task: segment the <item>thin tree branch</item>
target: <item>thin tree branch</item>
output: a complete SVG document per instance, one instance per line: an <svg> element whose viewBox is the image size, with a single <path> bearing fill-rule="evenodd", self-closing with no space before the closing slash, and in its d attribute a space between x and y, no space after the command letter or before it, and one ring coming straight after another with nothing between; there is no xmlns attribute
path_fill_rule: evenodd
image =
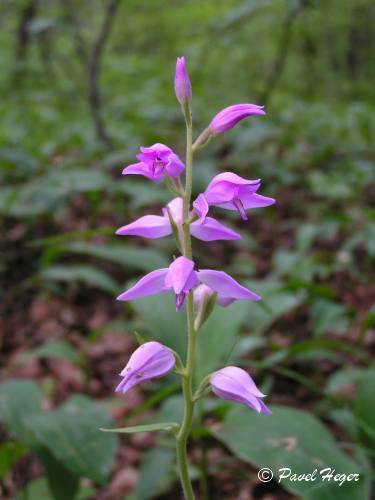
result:
<svg viewBox="0 0 375 500"><path fill-rule="evenodd" d="M89 57L87 70L89 99L90 108L96 134L99 139L106 145L110 145L110 140L105 127L101 112L101 98L99 82L101 67L102 57L106 43L109 37L115 16L121 0L109 0L106 9L102 26L96 39Z"/></svg>
<svg viewBox="0 0 375 500"><path fill-rule="evenodd" d="M285 69L288 55L290 50L293 33L294 24L298 16L302 11L302 10L309 5L310 0L300 0L297 6L289 10L286 15L283 22L280 38L278 44L278 48L273 67L266 81L263 89L259 96L258 101L265 105L267 104L271 97L271 96Z"/></svg>
<svg viewBox="0 0 375 500"><path fill-rule="evenodd" d="M116 13L120 4L120 0L108 0L104 14L104 18L96 38L91 49L82 35L76 19L72 13L73 9L70 0L59 0L64 8L65 16L66 21L71 25L74 42L74 46L77 55L84 65L85 69L87 85L87 97L95 133L99 141L108 146L111 142L105 126L101 111L100 77L102 58L106 44L110 35Z"/></svg>

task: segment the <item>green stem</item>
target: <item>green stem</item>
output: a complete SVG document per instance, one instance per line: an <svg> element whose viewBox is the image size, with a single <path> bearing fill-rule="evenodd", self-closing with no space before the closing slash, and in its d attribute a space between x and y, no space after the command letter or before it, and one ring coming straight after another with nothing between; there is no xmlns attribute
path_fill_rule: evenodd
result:
<svg viewBox="0 0 375 500"><path fill-rule="evenodd" d="M176 447L178 466L181 482L184 494L186 500L194 500L194 494L189 476L187 458L187 442L191 427L193 415L194 407L192 388L196 334L194 326L194 315L193 292L189 291L186 302L187 314L187 330L188 340L186 364L182 383L184 403L184 413L182 423L176 438ZM192 140L192 126L189 105L184 110L185 116L187 137L186 144L186 170L185 187L183 199L183 255L192 260L192 250L189 217L189 213L192 190L192 161L193 157Z"/></svg>

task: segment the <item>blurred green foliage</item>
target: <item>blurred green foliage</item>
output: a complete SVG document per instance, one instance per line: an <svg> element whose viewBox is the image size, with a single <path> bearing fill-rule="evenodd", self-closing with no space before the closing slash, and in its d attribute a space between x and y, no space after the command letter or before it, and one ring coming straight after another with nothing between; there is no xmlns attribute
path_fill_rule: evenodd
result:
<svg viewBox="0 0 375 500"><path fill-rule="evenodd" d="M121 167L133 159L140 144L164 141L182 154L184 145L183 125L171 84L176 56L185 55L193 86L193 108L196 134L219 109L235 102L266 103L267 117L247 121L214 142L196 158L195 189L198 194L217 170L235 169L240 175L263 179L263 193L277 197L278 204L253 215L247 226L226 213L228 221L245 235L236 252L230 244L195 246L195 253L201 266L224 267L263 296L262 304L237 304L230 309L216 311L204 327L199 340L198 369L201 375L229 361L256 370L256 376L271 397L289 397L288 404L307 410L309 414L276 404L274 418L265 419L220 401L206 400L200 412L221 420L223 431L204 430L198 417L192 443L209 436L223 442L235 455L256 466L276 468L279 459L308 473L312 456L347 473L361 472L361 487L343 491L341 498L369 499L369 462L373 458L375 402L369 349L375 323L373 281L373 262L375 255L374 164L375 122L374 103L375 51L373 27L375 8L371 0L262 0L120 1L99 66L100 113L111 145L98 139L90 110L87 62L80 54L80 38L87 53L92 50L102 26L107 3L99 0L59 1L3 0L0 6L0 89L2 97L0 120L0 221L1 235L0 290L4 315L12 315L19 297L34 294L72 298L78 289L105 296L110 304L126 282L151 269L165 266L175 251L170 238L149 244L137 239L115 240L114 229L150 210L157 214L170 195L166 190L145 180L121 178ZM117 447L114 436L97 432L97 428L111 425L102 407L87 397L74 395L51 412L41 412L41 389L32 381L4 381L0 387L0 419L10 436L0 447L0 479L5 477L19 458L30 449L44 466L49 487L43 479L31 480L19 498L43 498L47 495L73 497L83 476L96 486L106 483ZM127 332L138 329L145 338L158 338L182 353L184 349L184 316L174 314L171 297L159 297L125 306L124 320L110 326ZM157 446L144 454L135 499L150 499L150 491L166 493L176 479L170 438L162 437ZM86 378L90 372L84 355L72 346L68 334L65 341L51 340L32 346L10 363L10 371L28 359L43 358L63 359L79 367ZM180 420L179 401L173 377L157 384L157 391L142 403L142 409L161 403L151 422ZM309 500L338 498L332 485L314 492L299 485L288 490ZM26 24L27 42L20 40L23 16L32 3L36 8ZM58 442L61 430L78 451ZM89 342L95 343L105 329L90 332ZM336 430L336 443L318 418ZM93 492L81 485L78 498L85 498ZM257 448L247 443L252 432L257 436ZM286 437L296 440L292 450L283 444ZM4 323L4 358L9 354ZM294 395L298 386L309 395ZM21 226L20 237L12 233Z"/></svg>

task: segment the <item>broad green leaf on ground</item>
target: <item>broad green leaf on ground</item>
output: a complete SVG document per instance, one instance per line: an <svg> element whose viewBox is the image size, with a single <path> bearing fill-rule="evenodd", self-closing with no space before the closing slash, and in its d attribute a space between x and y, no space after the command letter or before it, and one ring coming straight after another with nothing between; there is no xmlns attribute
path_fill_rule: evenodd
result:
<svg viewBox="0 0 375 500"><path fill-rule="evenodd" d="M143 321L139 329L141 332L145 328L150 335L156 340L177 351L182 356L184 356L186 345L186 314L185 307L176 314L174 299L172 292L165 293L132 302L132 307L136 310Z"/></svg>
<svg viewBox="0 0 375 500"><path fill-rule="evenodd" d="M175 451L173 447L158 447L147 451L143 456L142 463L141 463L139 480L138 480L135 491L135 496L137 500L149 500L166 491L174 480L176 480L175 465Z"/></svg>
<svg viewBox="0 0 375 500"><path fill-rule="evenodd" d="M45 468L51 490L54 494L55 500L65 500L65 498L73 498L78 486L78 481L75 475L68 471L52 454L47 448L43 439L35 432L34 419L43 418L44 416L41 412L41 403L42 395L37 385L33 382L25 380L14 380L0 384L0 421L6 425L7 429L16 435L17 439L32 450ZM52 443L48 444L53 447Z"/></svg>
<svg viewBox="0 0 375 500"><path fill-rule="evenodd" d="M91 256L121 264L125 268L134 269L144 271L150 271L159 268L168 267L169 262L165 255L156 249L141 247L137 247L129 245L123 239L123 244L118 243L112 244L101 244L82 242L76 242L68 243L60 247L61 252L69 252Z"/></svg>
<svg viewBox="0 0 375 500"><path fill-rule="evenodd" d="M13 441L7 441L0 444L0 481L4 480L8 472L12 466L20 456L24 453L25 449L23 445L17 442Z"/></svg>
<svg viewBox="0 0 375 500"><path fill-rule="evenodd" d="M255 281L251 280L243 284L262 296L262 301L258 303L256 302L248 302L248 310L246 324L252 333L260 334L266 331L271 324L280 317L296 308L304 301L305 297L304 293L289 292L282 289L282 284L277 281Z"/></svg>
<svg viewBox="0 0 375 500"><path fill-rule="evenodd" d="M375 444L375 390L374 392L375 384L375 369L371 368L364 372L362 376L359 379L357 389L355 407L356 412L355 412L358 425L361 435L363 436L364 442L371 449Z"/></svg>
<svg viewBox="0 0 375 500"><path fill-rule="evenodd" d="M226 308L216 307L210 317L199 331L197 335L196 364L195 372L197 381L210 372L222 366L228 359L238 340L239 330L244 321L248 311L249 303L245 301L239 301Z"/></svg>
<svg viewBox="0 0 375 500"><path fill-rule="evenodd" d="M38 276L42 281L71 282L82 282L95 287L111 294L117 294L120 290L117 284L109 275L93 266L85 265L54 265L41 271Z"/></svg>
<svg viewBox="0 0 375 500"><path fill-rule="evenodd" d="M119 428L100 428L101 431L105 432L130 434L144 432L172 431L178 428L179 424L175 422L163 422L161 423L149 424Z"/></svg>
<svg viewBox="0 0 375 500"><path fill-rule="evenodd" d="M42 395L38 386L33 381L21 380L11 380L0 384L0 420L10 432L14 434L20 442L29 447L35 446L35 439L29 424L29 419L36 415L40 414L41 410Z"/></svg>
<svg viewBox="0 0 375 500"><path fill-rule="evenodd" d="M16 361L18 363L34 357L41 358L45 357L63 359L68 361L74 364L80 364L82 360L81 355L71 345L64 341L48 341L33 349L23 353L19 355Z"/></svg>
<svg viewBox="0 0 375 500"><path fill-rule="evenodd" d="M336 473L360 473L360 482L349 482L342 485L339 490L340 500L367 500L367 486L361 467L341 451L338 445L324 426L314 416L304 412L281 406L271 406L273 414L269 417L259 414L244 407L233 405L220 428L214 431L216 438L222 442L238 457L252 464L259 469L268 466L278 479L280 468L289 468L295 473L300 474L312 472L316 469L321 470L328 467L335 469ZM316 482L294 482L283 479L280 484L287 490L310 499L325 498L326 491L331 491L331 484L317 480ZM321 497L315 495L313 491L318 485Z"/></svg>
<svg viewBox="0 0 375 500"><path fill-rule="evenodd" d="M55 500L50 491L48 483L45 478L39 478L28 483L26 487L21 491L17 495L15 500Z"/></svg>
<svg viewBox="0 0 375 500"><path fill-rule="evenodd" d="M313 324L314 334L320 335L328 331L339 334L343 334L348 328L349 323L348 320L348 308L341 304L329 300L319 299L312 304L311 311L311 316Z"/></svg>
<svg viewBox="0 0 375 500"><path fill-rule="evenodd" d="M31 418L31 425L39 442L49 449L52 455L74 474L91 479L101 484L105 482L114 461L117 445L117 437L113 434L100 432L99 427L110 427L111 421L105 410L100 406L86 397L80 396L73 396L57 409L47 413Z"/></svg>
<svg viewBox="0 0 375 500"><path fill-rule="evenodd" d="M33 451L41 462L45 470L48 482L49 488L53 496L54 500L59 500L74 499L79 487L79 477L66 468L63 464L56 459L49 450L38 442Z"/></svg>

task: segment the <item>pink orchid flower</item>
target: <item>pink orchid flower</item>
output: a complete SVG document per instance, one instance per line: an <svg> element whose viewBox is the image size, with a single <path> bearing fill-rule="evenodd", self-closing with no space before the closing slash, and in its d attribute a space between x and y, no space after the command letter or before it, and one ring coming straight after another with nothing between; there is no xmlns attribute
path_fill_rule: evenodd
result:
<svg viewBox="0 0 375 500"><path fill-rule="evenodd" d="M259 188L261 183L260 179L252 180L245 179L232 172L225 172L215 176L208 185L204 193L198 196L193 205L198 214L202 217L207 213L207 207L210 205L218 206L230 210L237 210L244 221L248 219L245 210L255 208L265 207L275 203L275 199L257 194Z"/></svg>
<svg viewBox="0 0 375 500"><path fill-rule="evenodd" d="M217 396L226 400L232 401L243 404L256 411L268 415L272 414L271 410L264 404L261 398L266 396L259 390L250 375L243 369L233 366L228 366L213 373L210 378L212 390Z"/></svg>
<svg viewBox="0 0 375 500"><path fill-rule="evenodd" d="M263 106L252 104L245 103L243 104L238 104L227 107L220 111L212 120L208 128L212 135L217 135L223 133L232 128L240 121L249 116L260 115L266 115L265 111L263 110Z"/></svg>
<svg viewBox="0 0 375 500"><path fill-rule="evenodd" d="M120 295L116 300L125 301L134 300L148 296L166 292L173 290L176 298L176 311L180 310L184 302L187 293L196 287L200 284L204 284L217 293L222 305L228 305L235 300L261 300L260 296L237 283L234 279L224 272L206 269L207 270L194 271L194 262L182 256L172 262L169 267L156 270L149 273L138 281L134 286Z"/></svg>
<svg viewBox="0 0 375 500"><path fill-rule="evenodd" d="M140 152L136 157L139 161L139 163L132 164L123 169L122 174L125 175L141 175L155 182L162 180L164 176L177 177L181 174L184 169L184 165L178 156L168 147L161 143L157 143L149 147L141 147Z"/></svg>
<svg viewBox="0 0 375 500"><path fill-rule="evenodd" d="M182 234L183 212L183 200L180 196L171 201L163 211L163 216L149 215L144 216L129 224L122 227L115 232L119 235L132 235L154 239L172 234L172 227L168 212L177 228L179 233ZM241 238L239 234L223 225L213 218L205 216L203 220L200 219L190 224L190 231L193 236L203 241L228 240L237 240Z"/></svg>
<svg viewBox="0 0 375 500"><path fill-rule="evenodd" d="M125 393L134 386L152 379L164 376L172 370L175 364L175 357L170 349L158 342L154 341L150 341L143 344L134 351L125 367L120 374L123 379L114 391Z"/></svg>

